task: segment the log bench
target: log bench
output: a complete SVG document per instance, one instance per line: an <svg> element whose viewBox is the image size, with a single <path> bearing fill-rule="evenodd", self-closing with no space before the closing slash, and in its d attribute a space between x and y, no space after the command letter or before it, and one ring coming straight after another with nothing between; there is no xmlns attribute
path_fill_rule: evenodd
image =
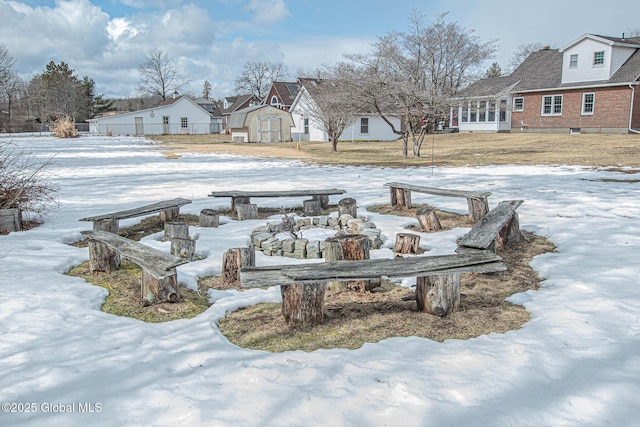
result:
<svg viewBox="0 0 640 427"><path fill-rule="evenodd" d="M168 200L131 209L100 215L80 219L80 221L88 221L93 222L93 230L107 231L113 233L118 233L119 229L119 220L148 215L156 213L160 213L160 219L164 222L174 221L178 219L179 215L179 210L181 206L191 203L191 200L179 198Z"/></svg>
<svg viewBox="0 0 640 427"><path fill-rule="evenodd" d="M420 186L396 182L390 182L383 185L390 187L390 195L392 207L406 209L412 208L411 192L416 192L440 196L466 198L467 200L469 218L472 223L476 223L481 218L489 211L488 198L491 194L490 192L465 191L461 190L448 189Z"/></svg>
<svg viewBox="0 0 640 427"><path fill-rule="evenodd" d="M90 269L91 274L97 271L110 272L119 268L122 257L141 267L142 271L141 304L146 305L163 302L177 302L179 298L176 267L187 262L185 259L168 254L140 243L109 232L97 230L88 230L80 232L89 239Z"/></svg>
<svg viewBox="0 0 640 427"><path fill-rule="evenodd" d="M513 200L501 202L477 222L469 232L459 241L457 252L462 253L478 250L489 250L495 253L497 249L507 243L518 243L523 241L524 237L521 232L519 226L519 219L516 210L523 202L523 200Z"/></svg>
<svg viewBox="0 0 640 427"><path fill-rule="evenodd" d="M329 262L310 264L251 267L243 267L240 271L241 287L256 287L281 285L282 301L282 313L287 324L319 324L323 321L324 299L327 282L339 281L377 279L383 276L390 277L417 277L416 298L419 310L440 316L456 311L460 301L460 274L464 272L485 273L503 271L507 268L498 255L489 251L473 251L473 253L436 256Z"/></svg>
<svg viewBox="0 0 640 427"><path fill-rule="evenodd" d="M340 189L307 189L309 190L259 191L241 191L237 190L225 191L212 191L209 197L231 197L231 210L236 211L239 205L251 205L250 198L267 198L290 197L311 197L311 200L304 200L304 210L307 215L321 215L323 209L329 208L329 196L343 194L347 191Z"/></svg>

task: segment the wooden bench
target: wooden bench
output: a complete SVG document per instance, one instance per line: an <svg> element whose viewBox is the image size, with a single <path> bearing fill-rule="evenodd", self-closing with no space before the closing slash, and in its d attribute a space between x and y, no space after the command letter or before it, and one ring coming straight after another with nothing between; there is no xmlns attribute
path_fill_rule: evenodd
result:
<svg viewBox="0 0 640 427"><path fill-rule="evenodd" d="M457 310L460 300L460 274L464 272L485 273L503 271L507 268L498 255L489 251L474 251L473 253L436 256L350 261L340 261L311 264L252 267L243 267L240 271L241 287L255 287L281 285L282 301L282 312L287 324L317 324L322 322L325 291L327 282L337 281L378 279L383 276L390 277L417 277L416 298L419 310L442 316Z"/></svg>
<svg viewBox="0 0 640 427"><path fill-rule="evenodd" d="M391 182L383 185L390 187L390 195L392 207L407 209L412 207L411 195L412 191L439 196L467 198L467 200L470 222L475 223L489 211L488 198L491 194L490 192L482 192L448 189L420 186L396 182Z"/></svg>
<svg viewBox="0 0 640 427"><path fill-rule="evenodd" d="M106 214L83 218L79 221L89 221L93 222L93 230L107 231L113 233L118 233L119 229L119 220L148 215L155 213L160 213L160 219L164 222L168 222L177 220L179 216L179 210L181 206L191 203L191 200L180 198L168 200L132 209L115 212Z"/></svg>
<svg viewBox="0 0 640 427"><path fill-rule="evenodd" d="M140 243L109 232L97 230L89 230L80 232L89 239L90 268L91 274L97 271L110 272L120 267L121 257L141 266L142 272L141 301L143 305L148 305L163 302L177 302L179 298L176 267L187 262L185 259L168 254Z"/></svg>
<svg viewBox="0 0 640 427"><path fill-rule="evenodd" d="M305 214L310 215L320 215L323 209L329 208L329 196L343 194L347 191L340 189L308 189L308 190L260 191L241 191L237 190L225 191L213 191L208 197L231 197L231 209L235 211L239 205L251 205L250 198L304 197L311 197L311 200L304 201L304 206Z"/></svg>
<svg viewBox="0 0 640 427"><path fill-rule="evenodd" d="M513 200L511 201L502 201L498 205L479 220L473 227L458 243L458 253L462 253L477 250L489 250L495 253L498 248L507 243L519 243L525 239L521 232L519 226L519 219L516 210L523 202L523 200Z"/></svg>

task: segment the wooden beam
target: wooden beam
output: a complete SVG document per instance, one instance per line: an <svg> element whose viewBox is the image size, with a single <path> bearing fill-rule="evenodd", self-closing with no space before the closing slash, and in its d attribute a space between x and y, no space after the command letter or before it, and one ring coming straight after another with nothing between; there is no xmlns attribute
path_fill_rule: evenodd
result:
<svg viewBox="0 0 640 427"><path fill-rule="evenodd" d="M253 287L283 285L298 283L323 283L331 281L348 280L364 280L382 277L416 277L438 275L446 273L477 272L481 273L503 271L508 269L499 256L489 251L474 251L474 253L404 258L330 262L310 264L255 267L241 268L241 287Z"/></svg>
<svg viewBox="0 0 640 427"><path fill-rule="evenodd" d="M511 219L516 212L516 210L523 202L523 200L502 201L497 206L480 219L469 232L463 237L459 243L460 246L481 249L485 249L489 247L496 238L498 234L502 229Z"/></svg>
<svg viewBox="0 0 640 427"><path fill-rule="evenodd" d="M489 192L463 191L464 190L447 189L414 185L396 182L391 182L383 185L394 188L399 188L433 195L449 197L456 197L478 199L483 199L490 196L493 193Z"/></svg>
<svg viewBox="0 0 640 427"><path fill-rule="evenodd" d="M308 190L292 190L278 191L274 190L270 191L269 190L263 191L241 191L237 190L225 191L214 191L209 194L209 197L289 197L316 196L324 196L342 194L346 193L346 190L338 189L317 189L319 190L310 189Z"/></svg>
<svg viewBox="0 0 640 427"><path fill-rule="evenodd" d="M170 200L164 201L132 209L101 215L83 218L79 221L96 221L108 219L123 219L132 218L149 214L155 213L169 209L178 207L191 203L192 201L187 199L177 198Z"/></svg>

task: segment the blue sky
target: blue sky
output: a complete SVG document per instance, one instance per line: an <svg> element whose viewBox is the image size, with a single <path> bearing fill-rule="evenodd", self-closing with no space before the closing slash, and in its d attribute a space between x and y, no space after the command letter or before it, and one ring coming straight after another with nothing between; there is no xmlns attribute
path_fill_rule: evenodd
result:
<svg viewBox="0 0 640 427"><path fill-rule="evenodd" d="M607 2L610 13L603 14L601 0L516 2L510 0L460 1L374 0L219 0L215 1L145 0L57 0L18 1L0 0L0 43L4 43L16 61L16 70L26 78L42 71L49 61L65 61L81 76L87 75L97 82L97 91L111 97L137 96L136 87L139 77L138 68L150 49L161 48L180 65L184 73L191 81L187 91L198 95L205 79L211 82L215 97L233 95L233 80L248 60L284 62L293 78L301 72L313 71L323 64L336 63L344 53L366 53L377 37L393 30L405 30L411 9L420 9L430 20L440 13L448 12L447 19L471 30L482 41L495 40L498 50L494 59L483 65L485 69L495 60L505 69L514 51L522 44L538 42L558 48L585 33L619 36L625 31L640 28L637 2L630 0L612 0Z"/></svg>

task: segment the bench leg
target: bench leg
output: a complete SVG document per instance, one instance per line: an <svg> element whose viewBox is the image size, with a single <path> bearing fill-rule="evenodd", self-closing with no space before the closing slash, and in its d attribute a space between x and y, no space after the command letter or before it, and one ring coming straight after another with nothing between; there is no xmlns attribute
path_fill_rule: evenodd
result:
<svg viewBox="0 0 640 427"><path fill-rule="evenodd" d="M419 310L438 316L442 317L454 312L458 309L460 302L460 273L452 273L434 276L417 277L416 290L416 299Z"/></svg>
<svg viewBox="0 0 640 427"><path fill-rule="evenodd" d="M231 202L231 210L235 211L237 206L239 205L246 204L250 204L250 197L232 197Z"/></svg>
<svg viewBox="0 0 640 427"><path fill-rule="evenodd" d="M320 216L322 213L322 206L320 200L311 199L309 200L303 200L303 212L305 216Z"/></svg>
<svg viewBox="0 0 640 427"><path fill-rule="evenodd" d="M91 274L98 272L105 272L109 273L118 269L120 265L120 258L119 254L104 243L89 239L88 243L90 260L90 270Z"/></svg>
<svg viewBox="0 0 640 427"><path fill-rule="evenodd" d="M159 276L144 268L143 267L142 272L141 305L146 306L158 303L169 302L173 303L179 301L179 296L177 278L177 273L174 267L165 275Z"/></svg>
<svg viewBox="0 0 640 427"><path fill-rule="evenodd" d="M312 195L312 200L320 200L320 204L322 209L328 209L329 207L329 196L327 195L314 195L313 197Z"/></svg>
<svg viewBox="0 0 640 427"><path fill-rule="evenodd" d="M257 219L258 217L258 209L256 204L236 204L236 210L238 222L239 221Z"/></svg>
<svg viewBox="0 0 640 427"><path fill-rule="evenodd" d="M323 320L324 308L324 302L326 290L326 284L321 283L281 285L282 303L282 313L285 320L288 325L298 325L302 324L311 325L321 324Z"/></svg>
<svg viewBox="0 0 640 427"><path fill-rule="evenodd" d="M488 199L486 197L478 199L470 198L467 199L468 205L469 216L469 220L474 224L487 214L489 211Z"/></svg>
<svg viewBox="0 0 640 427"><path fill-rule="evenodd" d="M391 207L398 208L409 209L412 207L411 196L411 190L408 190L400 188L390 187L390 191Z"/></svg>
<svg viewBox="0 0 640 427"><path fill-rule="evenodd" d="M172 208L161 211L160 210L159 216L161 221L164 222L168 222L177 221L179 218L180 212L179 214L180 207L175 207L177 208Z"/></svg>
<svg viewBox="0 0 640 427"><path fill-rule="evenodd" d="M119 230L119 219L107 219L103 220L98 220L93 222L93 231L104 231L109 232L114 234L118 234Z"/></svg>
<svg viewBox="0 0 640 427"><path fill-rule="evenodd" d="M517 212L514 212L511 218L500 231L497 238L497 247L501 247L506 244L511 243L520 243L525 240L519 226L519 217Z"/></svg>

